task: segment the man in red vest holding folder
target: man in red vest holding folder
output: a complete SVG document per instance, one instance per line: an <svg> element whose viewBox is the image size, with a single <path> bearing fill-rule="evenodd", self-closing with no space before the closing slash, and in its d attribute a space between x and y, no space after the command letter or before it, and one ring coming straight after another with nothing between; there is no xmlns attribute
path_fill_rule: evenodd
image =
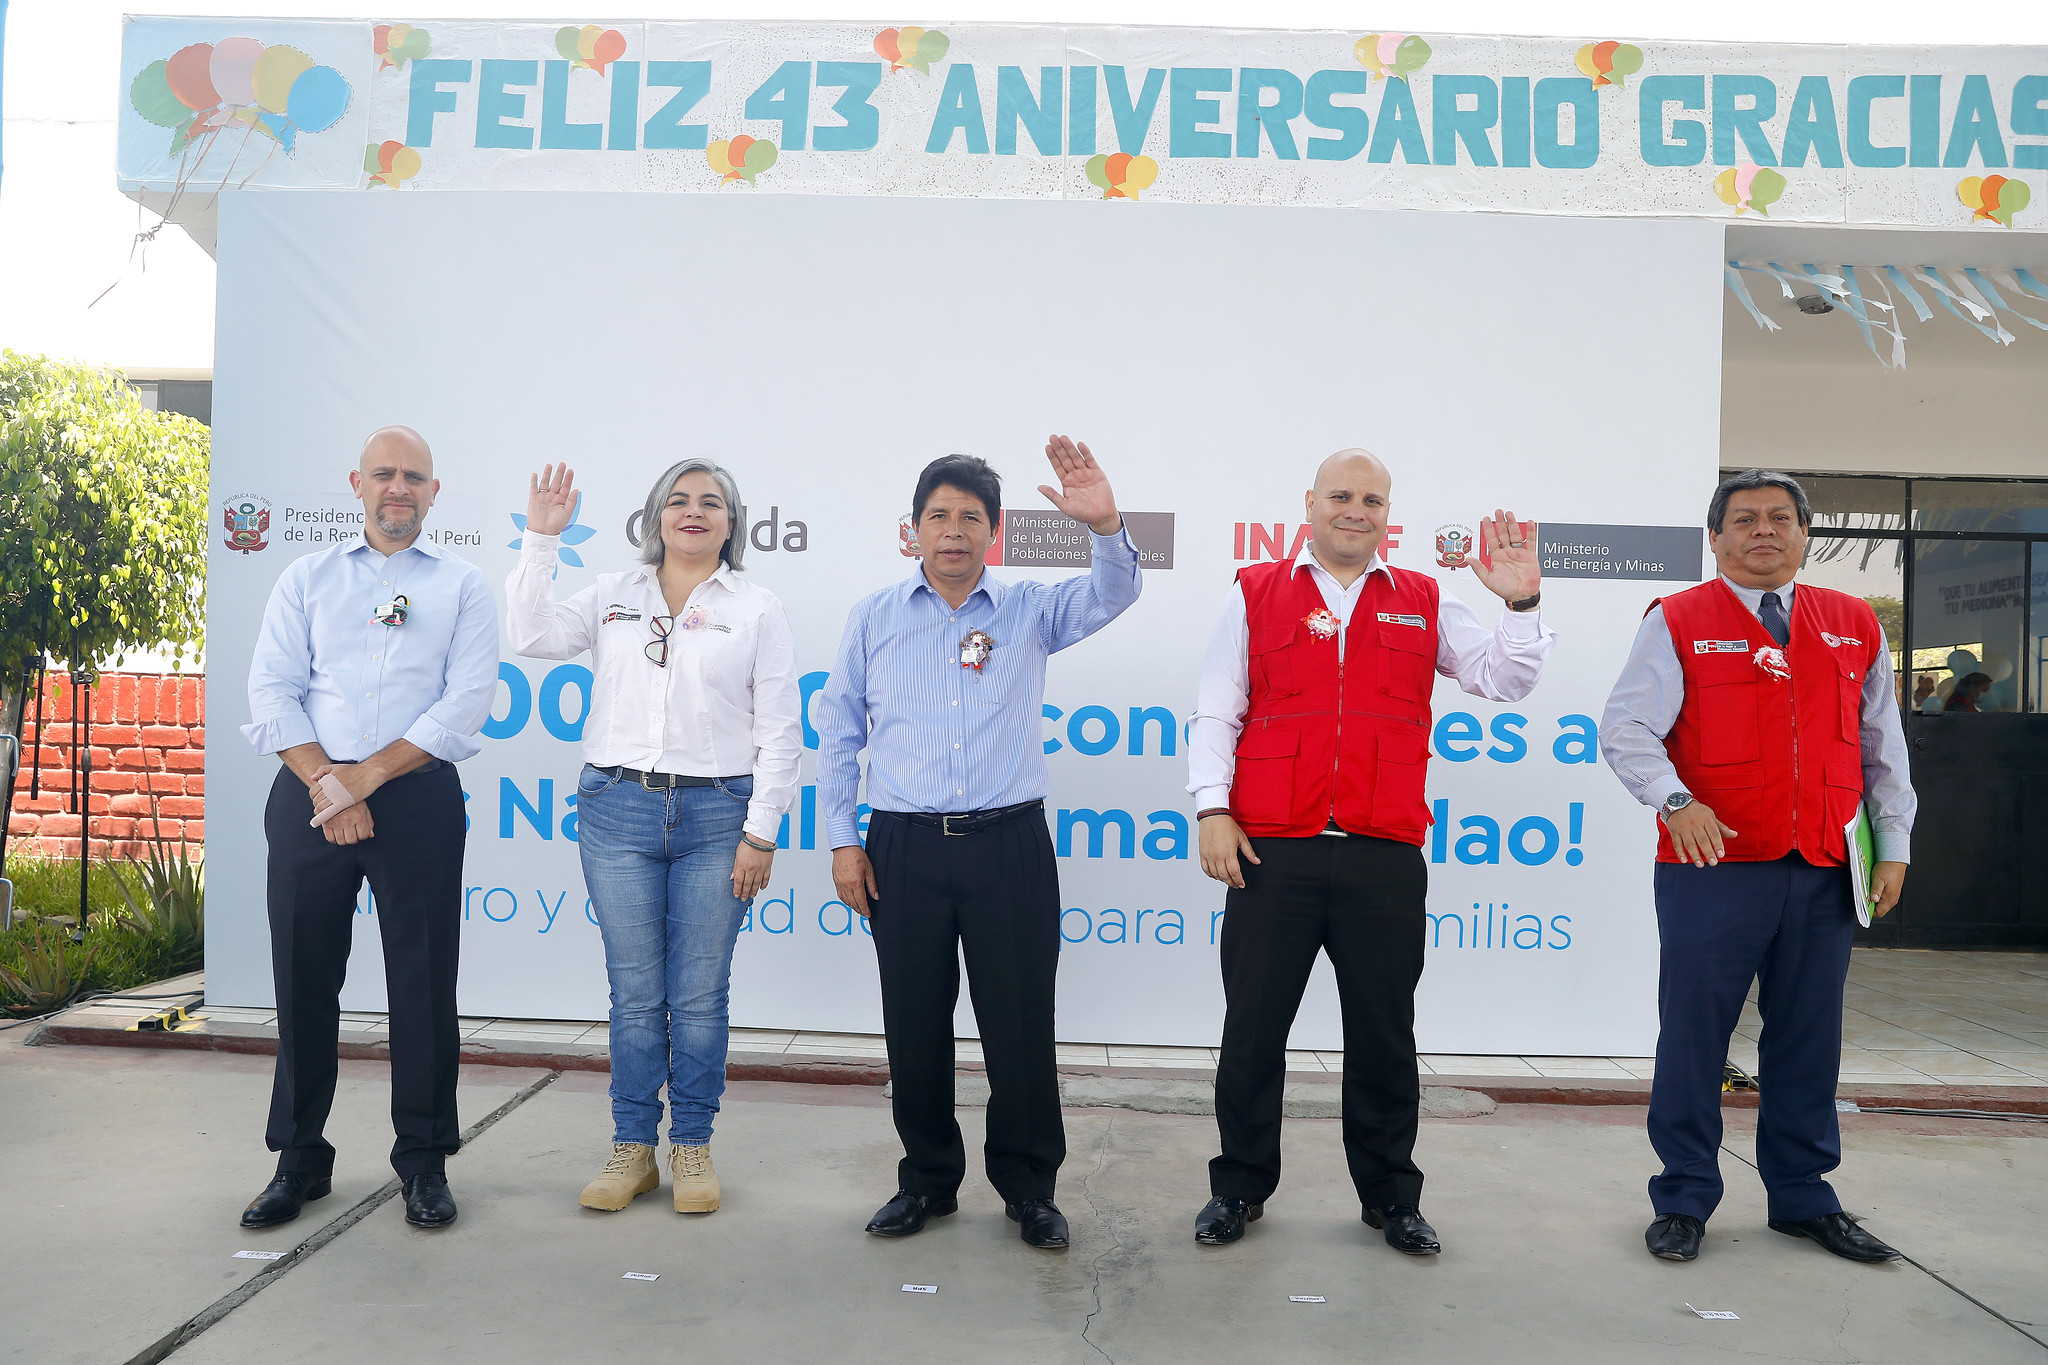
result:
<svg viewBox="0 0 2048 1365"><path fill-rule="evenodd" d="M1439 673L1456 678L1465 691L1499 701L1520 700L1533 688L1556 637L1539 623L1536 527L1501 511L1482 529L1481 552L1467 561L1481 582L1510 606L1492 632L1429 575L1389 567L1381 556L1392 480L1384 464L1363 450L1346 450L1325 459L1305 497L1312 538L1308 556L1242 569L1205 655L1190 742L1190 787L1198 802L1202 870L1229 887L1219 947L1227 1007L1215 1091L1222 1153L1211 1162L1212 1199L1196 1218L1197 1243L1218 1245L1238 1240L1277 1186L1287 1039L1317 954L1330 954L1344 1011L1343 1137L1364 1220L1400 1252L1430 1256L1441 1248L1418 1206L1423 1176L1413 1161L1420 1092L1413 1034L1413 996L1424 962L1427 867L1421 848L1429 821L1424 795L1433 685Z"/></svg>
<svg viewBox="0 0 2048 1365"><path fill-rule="evenodd" d="M1651 605L1607 706L1601 729L1602 754L1632 795L1658 811L1661 823L1654 883L1661 948L1658 1047L1647 1130L1665 1169L1648 1184L1656 1217L1645 1234L1650 1252L1667 1260L1692 1261L1720 1197L1721 1087L1728 1046L1752 981L1758 984L1761 1089L1755 1163L1768 1193L1768 1226L1855 1261L1886 1261L1899 1254L1849 1220L1826 1177L1841 1162L1835 1095L1840 1063L1844 987L1856 918L1845 829L1867 800L1877 859L1869 877L1873 916L1885 915L1899 898L1915 809L1888 645L1867 601L1794 579L1804 559L1812 513L1805 492L1790 476L1752 469L1723 481L1711 499L1707 523L1719 576Z"/></svg>

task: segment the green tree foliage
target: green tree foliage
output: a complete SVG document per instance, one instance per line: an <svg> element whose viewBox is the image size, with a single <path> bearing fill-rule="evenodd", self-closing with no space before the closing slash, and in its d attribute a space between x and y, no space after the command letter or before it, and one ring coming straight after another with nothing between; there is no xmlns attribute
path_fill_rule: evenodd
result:
<svg viewBox="0 0 2048 1365"><path fill-rule="evenodd" d="M132 648L169 649L176 660L203 646L209 439L206 427L181 415L147 410L118 373L81 364L0 351L0 686L12 688L41 654L88 671Z"/></svg>

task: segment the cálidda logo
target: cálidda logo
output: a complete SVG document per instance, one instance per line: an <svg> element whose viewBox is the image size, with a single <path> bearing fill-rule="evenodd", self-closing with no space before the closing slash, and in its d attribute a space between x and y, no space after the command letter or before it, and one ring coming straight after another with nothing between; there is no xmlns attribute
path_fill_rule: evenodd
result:
<svg viewBox="0 0 2048 1365"><path fill-rule="evenodd" d="M606 75L606 66L624 56L628 42L622 33L592 24L562 27L556 34L555 45L559 54L570 62L572 69L579 67L591 70L602 76Z"/></svg>
<svg viewBox="0 0 2048 1365"><path fill-rule="evenodd" d="M353 91L346 80L333 68L316 64L303 51L284 45L267 46L254 38L232 37L213 43L192 44L145 67L131 84L131 105L150 124L174 130L169 155L178 156L202 134L217 133L236 122L272 137L289 155L300 133L318 133L336 124L348 109Z"/></svg>
<svg viewBox="0 0 2048 1365"><path fill-rule="evenodd" d="M379 24L373 30L373 51L380 59L378 70L395 69L403 70L408 60L415 60L429 56L431 52L431 39L426 30L406 24Z"/></svg>
<svg viewBox="0 0 2048 1365"><path fill-rule="evenodd" d="M1093 156L1086 164L1086 174L1091 184L1102 189L1104 199L1121 197L1136 201L1139 197L1139 192L1150 187L1156 179L1159 167L1156 161L1147 156L1118 153Z"/></svg>
<svg viewBox="0 0 2048 1365"><path fill-rule="evenodd" d="M421 167L420 152L394 139L380 144L370 144L366 149L364 168L372 184L380 184L393 189L399 188L402 182L418 174Z"/></svg>
<svg viewBox="0 0 2048 1365"><path fill-rule="evenodd" d="M1433 51L1420 36L1392 33L1368 35L1358 40L1354 47L1355 58L1372 73L1374 79L1396 78L1405 80L1427 63Z"/></svg>
<svg viewBox="0 0 2048 1365"><path fill-rule="evenodd" d="M873 41L874 50L891 64L891 73L910 67L928 76L931 64L942 59L949 50L950 41L944 33L913 26L882 30Z"/></svg>
<svg viewBox="0 0 2048 1365"><path fill-rule="evenodd" d="M267 548L267 534L271 519L270 503L255 493L230 496L223 505L224 544L227 549L247 554Z"/></svg>
<svg viewBox="0 0 2048 1365"><path fill-rule="evenodd" d="M1997 174L1984 177L1971 176L1960 180L1957 188L1958 196L1963 205L1973 210L1972 224L1978 221L1992 221L2010 229L2014 215L2030 204L2031 192L2027 182L2013 180Z"/></svg>
<svg viewBox="0 0 2048 1365"><path fill-rule="evenodd" d="M1743 163L1721 171L1713 183L1714 191L1723 202L1735 207L1738 216L1750 209L1768 217L1768 206L1778 201L1787 185L1786 178L1776 169Z"/></svg>
<svg viewBox="0 0 2048 1365"><path fill-rule="evenodd" d="M742 134L729 140L723 139L711 143L706 150L706 159L711 168L721 176L720 185L742 180L753 186L758 175L772 167L778 159L777 148L773 142Z"/></svg>
<svg viewBox="0 0 2048 1365"><path fill-rule="evenodd" d="M1596 88L1611 85L1618 87L1625 86L1624 77L1638 73L1645 57L1639 47L1610 40L1582 46L1576 54L1575 65L1580 72L1588 77Z"/></svg>

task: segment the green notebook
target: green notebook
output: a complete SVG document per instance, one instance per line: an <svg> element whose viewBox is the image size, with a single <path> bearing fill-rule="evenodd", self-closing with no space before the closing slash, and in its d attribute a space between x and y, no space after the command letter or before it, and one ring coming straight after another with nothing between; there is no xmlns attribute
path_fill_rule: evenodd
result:
<svg viewBox="0 0 2048 1365"><path fill-rule="evenodd" d="M1868 928L1872 922L1873 871L1875 860L1873 835L1866 807L1859 803L1857 814L1844 828L1848 864L1859 925Z"/></svg>

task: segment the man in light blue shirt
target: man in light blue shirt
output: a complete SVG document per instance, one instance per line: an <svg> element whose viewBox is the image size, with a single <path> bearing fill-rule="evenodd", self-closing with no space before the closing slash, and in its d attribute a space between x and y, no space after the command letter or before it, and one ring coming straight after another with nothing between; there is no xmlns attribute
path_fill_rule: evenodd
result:
<svg viewBox="0 0 2048 1365"><path fill-rule="evenodd" d="M1047 656L1089 636L1132 605L1143 577L1109 485L1087 448L1056 435L1045 448L1062 488L1039 487L1054 506L1089 528L1092 570L1057 584L1001 582L983 571L1000 526L1001 483L993 468L970 456L945 456L924 469L911 508L923 564L907 580L870 595L850 612L838 660L817 707L819 787L839 897L869 920L877 952L897 1130L905 1147L896 1194L867 1226L877 1236L904 1237L954 1210L966 1156L955 1113L953 1018L963 951L991 1088L985 1149L988 1175L1027 1244L1052 1250L1067 1246L1067 1224L1052 1199L1065 1149L1054 1056L1054 984L1060 944L1058 879L1043 807L1048 788L1040 734ZM855 814L865 747L870 826L863 848Z"/></svg>
<svg viewBox="0 0 2048 1365"><path fill-rule="evenodd" d="M364 506L363 536L288 564L269 598L249 677L251 721L242 732L257 750L283 760L267 804L268 900L280 1044L266 1142L280 1156L275 1178L242 1215L246 1228L282 1224L329 1191L335 1150L322 1135L336 1086L339 1006L359 889L368 876L386 965L393 1086L394 1168L404 1181L406 1220L420 1227L442 1227L457 1216L444 1176L445 1158L460 1147L455 1095L459 1042L455 1001L465 820L457 762L475 755L495 691L499 659L496 605L482 571L420 538L423 521L439 489L427 444L407 427L386 427L372 434L349 481Z"/></svg>

